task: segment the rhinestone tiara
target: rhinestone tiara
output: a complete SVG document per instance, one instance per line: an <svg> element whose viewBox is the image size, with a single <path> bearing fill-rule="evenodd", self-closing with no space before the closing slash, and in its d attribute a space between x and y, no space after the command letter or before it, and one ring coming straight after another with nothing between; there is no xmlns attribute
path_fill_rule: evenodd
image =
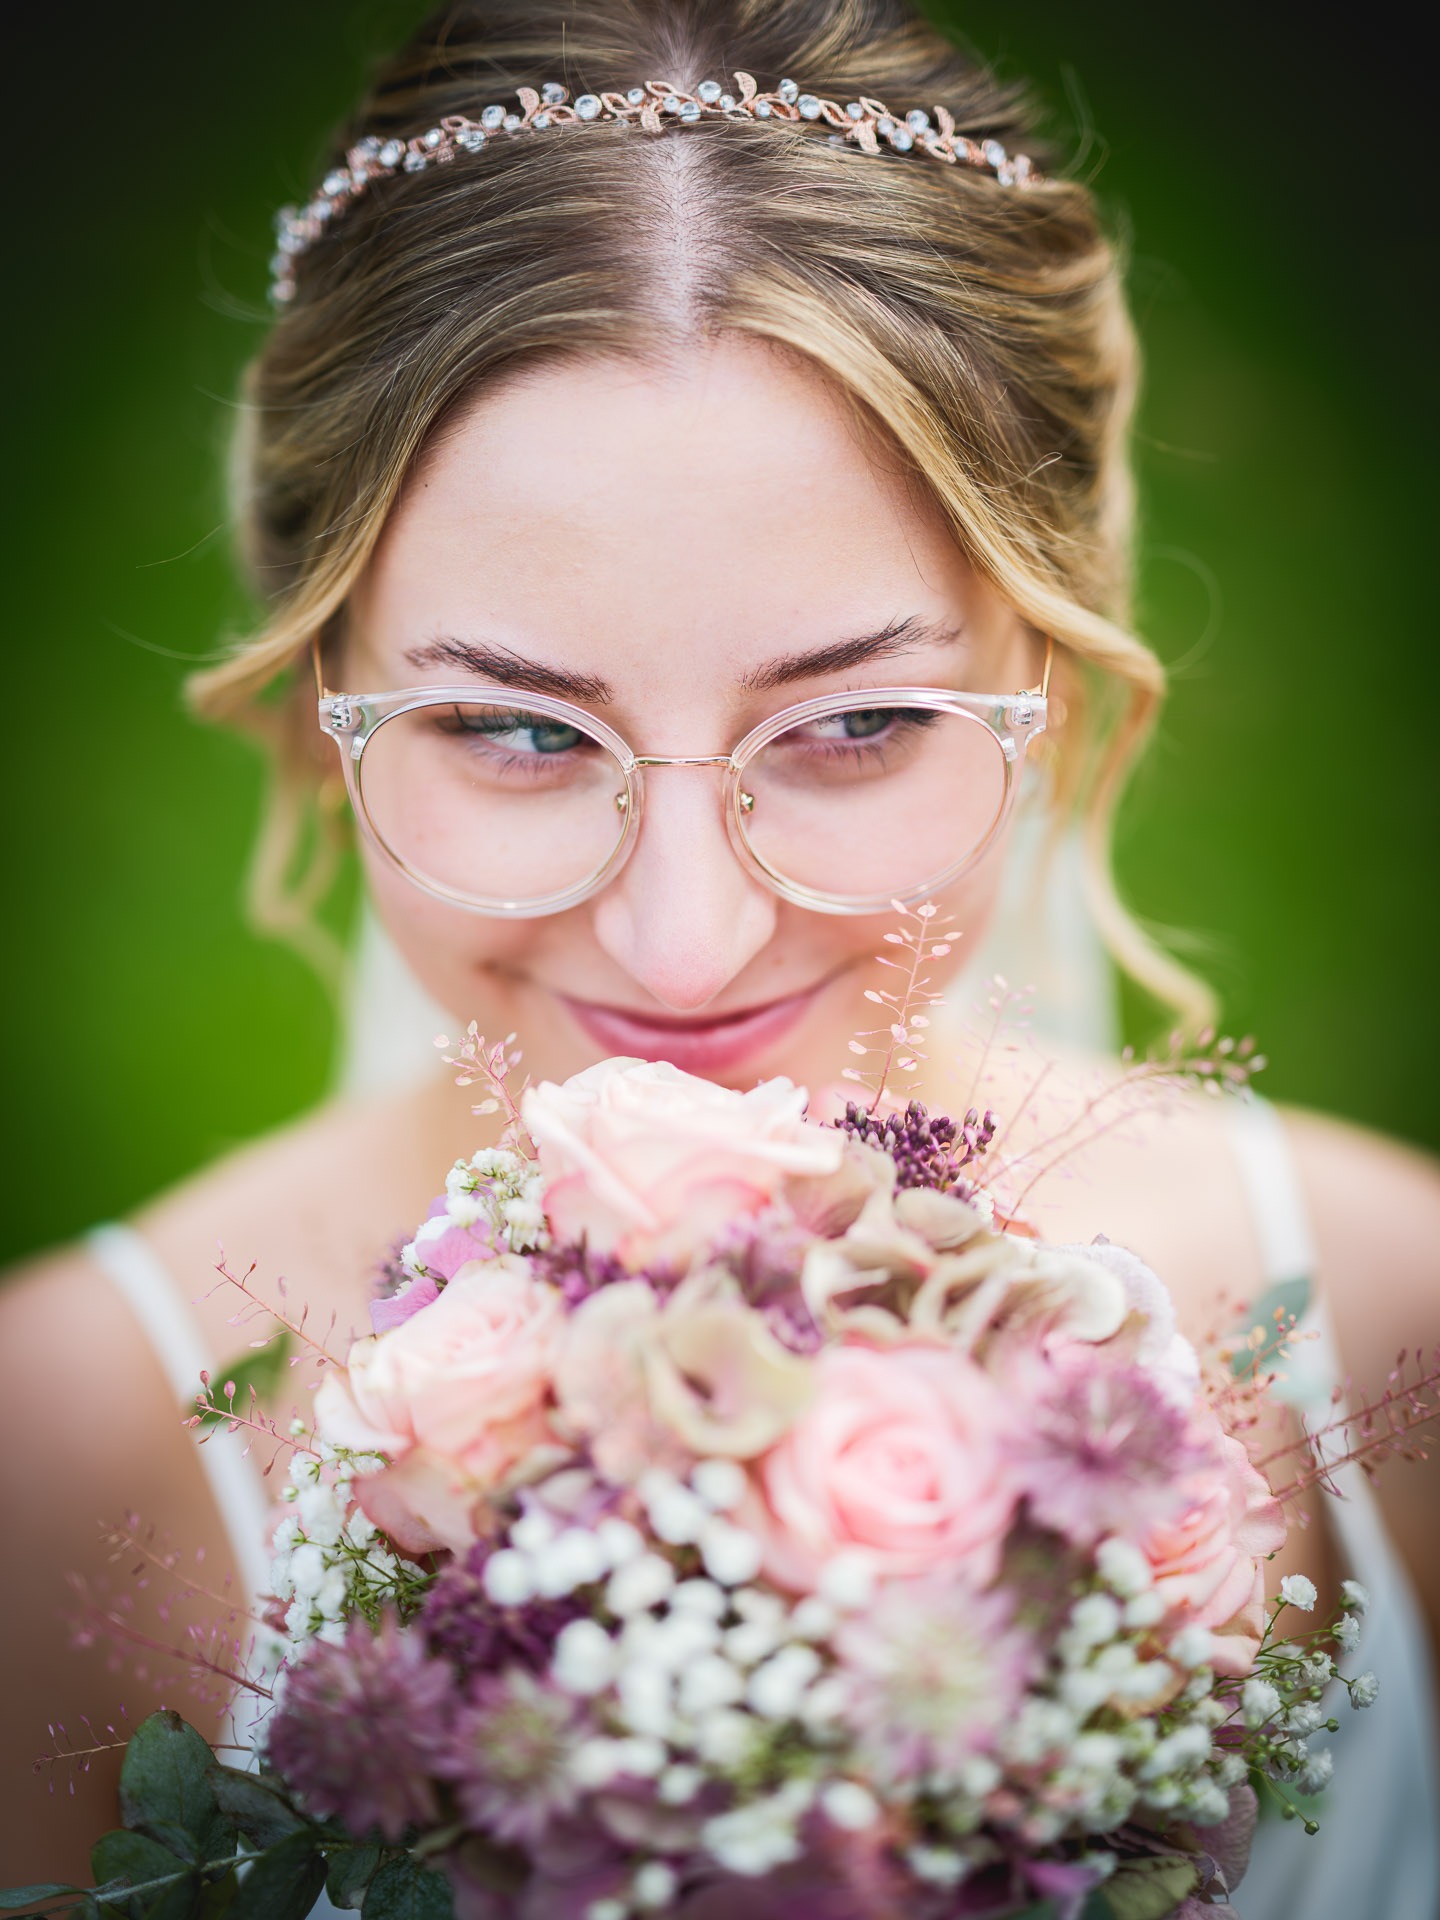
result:
<svg viewBox="0 0 1440 1920"><path fill-rule="evenodd" d="M426 131L408 139L370 135L359 140L346 154L345 164L328 172L314 197L302 207L286 206L276 214L277 250L271 262L273 301L282 305L295 296L295 262L343 211L380 179L451 162L461 153L479 153L493 137L603 121L636 126L653 133L711 118L816 123L828 127L831 145L852 145L870 155L915 153L992 174L1000 185L1026 187L1044 183L1044 177L1024 155L1010 156L994 138L976 141L957 133L952 114L942 106L895 115L882 103L864 95L844 105L801 90L795 81L783 78L773 92L761 92L751 74L736 71L734 93L709 79L690 91L665 81L650 81L622 92L582 93L571 102L567 87L555 82L515 90L521 112L496 103L484 106L477 119L451 114Z"/></svg>

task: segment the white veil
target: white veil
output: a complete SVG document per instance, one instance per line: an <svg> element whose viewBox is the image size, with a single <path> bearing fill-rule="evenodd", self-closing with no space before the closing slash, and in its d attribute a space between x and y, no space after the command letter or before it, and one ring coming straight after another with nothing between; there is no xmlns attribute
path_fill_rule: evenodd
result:
<svg viewBox="0 0 1440 1920"><path fill-rule="evenodd" d="M1001 897L991 927L947 994L949 1007L962 1018L993 975L1002 974L1012 987L1033 988L1032 1030L1039 1038L1086 1051L1113 1052L1118 1044L1118 1015L1113 974L1085 900L1078 840L1073 833L1059 840L1041 877L1039 870L1048 821L1044 808L1021 806L1013 829ZM362 1094L402 1089L442 1069L433 1040L441 1033L453 1035L465 1012L447 1012L428 996L367 906L363 912L343 1014L336 1080L341 1093Z"/></svg>

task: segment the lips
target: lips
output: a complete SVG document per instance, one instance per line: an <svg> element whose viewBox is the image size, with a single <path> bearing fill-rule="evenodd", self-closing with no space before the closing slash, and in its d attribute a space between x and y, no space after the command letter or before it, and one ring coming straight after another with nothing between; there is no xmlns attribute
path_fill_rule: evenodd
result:
<svg viewBox="0 0 1440 1920"><path fill-rule="evenodd" d="M667 1061L683 1071L703 1076L732 1072L783 1041L802 1019L820 990L818 985L800 993L732 1014L688 1019L662 1019L562 996L563 1003L590 1040L610 1055L627 1055L651 1061Z"/></svg>

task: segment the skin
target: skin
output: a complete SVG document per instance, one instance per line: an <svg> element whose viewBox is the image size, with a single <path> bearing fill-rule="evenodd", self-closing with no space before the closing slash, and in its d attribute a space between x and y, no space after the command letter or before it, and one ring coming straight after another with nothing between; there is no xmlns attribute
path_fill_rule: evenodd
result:
<svg viewBox="0 0 1440 1920"><path fill-rule="evenodd" d="M423 462L388 524L327 673L332 685L363 692L457 679L406 657L448 635L609 683L611 701L586 701L642 753L718 754L780 706L826 692L915 683L1006 692L1038 678L1040 645L974 576L934 511L905 484L812 371L757 344L721 342L660 368L577 360L487 391ZM572 910L537 921L486 920L425 897L367 847L370 888L392 936L435 999L492 1036L518 1030L535 1077L564 1077L603 1056L574 1002L616 1009L664 1037L800 996L787 1028L715 1076L742 1086L779 1072L819 1089L834 1081L865 1007L878 940L894 919L824 917L784 903L743 870L726 840L714 773L679 769L655 777L636 853L607 890ZM0 1649L6 1660L0 1881L84 1873L84 1843L113 1822L113 1756L102 1756L73 1798L29 1790L24 1772L51 1721L113 1720L123 1699L134 1722L161 1697L206 1720L175 1679L138 1682L70 1652L63 1622L63 1570L103 1571L94 1521L135 1508L205 1555L209 1580L223 1580L228 1553L195 1456L149 1350L110 1282L73 1248L32 1266L0 1293L0 1400L11 1436L0 1448L7 1549L30 1577L7 1583ZM268 1288L284 1272L318 1328L362 1325L375 1256L418 1219L456 1152L480 1144L466 1094L440 1076L406 1095L330 1106L225 1161L145 1209L135 1222L185 1291L203 1296L219 1243ZM1105 1234L1140 1251L1172 1285L1186 1330L1201 1339L1260 1284L1259 1250L1231 1148L1211 1103L1180 1101L1094 1140L1026 1203L1033 1225L1060 1241ZM1286 1114L1345 1368L1359 1384L1381 1382L1398 1348L1436 1340L1432 1249L1440 1242L1440 1178L1409 1150L1312 1115ZM1435 1467L1396 1466L1379 1482L1386 1518L1433 1620L1440 1616ZM775 663L909 620L961 635L760 691L750 682ZM989 918L1005 857L1003 845L946 895L972 950ZM916 1091L940 1111L967 1105L975 1062L964 1042L936 1050ZM1307 1570L1330 1593L1339 1574L1322 1513L1272 1568ZM245 1343L224 1287L196 1309L211 1352L230 1356ZM1003 1054L989 1065L985 1098L1003 1114L1019 1111L1028 1060ZM1020 1114L1012 1145L1053 1127L1068 1095ZM161 1638L176 1634L159 1616L153 1587L136 1597L134 1623ZM1098 1063L1067 1059L1058 1078L1082 1086ZM317 778L334 749L317 739Z"/></svg>

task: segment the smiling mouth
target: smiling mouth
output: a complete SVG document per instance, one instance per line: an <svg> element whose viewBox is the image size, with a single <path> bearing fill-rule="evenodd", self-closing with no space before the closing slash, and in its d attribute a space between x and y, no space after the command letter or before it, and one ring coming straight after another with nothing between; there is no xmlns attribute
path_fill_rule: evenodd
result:
<svg viewBox="0 0 1440 1920"><path fill-rule="evenodd" d="M701 1075L732 1071L785 1039L803 1018L826 982L822 981L796 994L731 1014L687 1016L647 1015L557 995L586 1036L609 1054L628 1055L652 1061L666 1061L684 1071Z"/></svg>

